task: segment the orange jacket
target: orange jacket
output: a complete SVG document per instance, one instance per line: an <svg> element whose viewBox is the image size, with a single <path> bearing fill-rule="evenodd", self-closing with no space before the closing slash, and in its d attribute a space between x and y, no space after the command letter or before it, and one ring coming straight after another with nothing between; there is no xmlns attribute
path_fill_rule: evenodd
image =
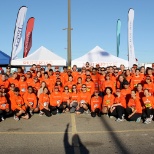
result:
<svg viewBox="0 0 154 154"><path fill-rule="evenodd" d="M44 107L44 106L48 106L50 101L49 95L44 93L41 93L39 97L39 107L41 111Z"/></svg>
<svg viewBox="0 0 154 154"><path fill-rule="evenodd" d="M24 104L23 98L19 95L20 96L15 95L14 96L11 101L11 108L13 111L17 109L19 110L23 110L26 111L25 102Z"/></svg>
<svg viewBox="0 0 154 154"><path fill-rule="evenodd" d="M135 98L137 99L130 98L127 106L130 107L134 107L132 108L136 109L136 113L142 113L142 108L141 103L138 97Z"/></svg>
<svg viewBox="0 0 154 154"><path fill-rule="evenodd" d="M50 96L50 105L53 106L57 106L58 102L60 105L62 102L62 96L61 92L52 92Z"/></svg>
<svg viewBox="0 0 154 154"><path fill-rule="evenodd" d="M115 97L113 96L115 95L110 94L110 96L106 95L105 95L103 99L103 103L102 106L112 106L114 102Z"/></svg>
<svg viewBox="0 0 154 154"><path fill-rule="evenodd" d="M99 95L98 97L95 96L91 98L91 111L94 112L96 108L100 109L101 112L102 108L102 99Z"/></svg>

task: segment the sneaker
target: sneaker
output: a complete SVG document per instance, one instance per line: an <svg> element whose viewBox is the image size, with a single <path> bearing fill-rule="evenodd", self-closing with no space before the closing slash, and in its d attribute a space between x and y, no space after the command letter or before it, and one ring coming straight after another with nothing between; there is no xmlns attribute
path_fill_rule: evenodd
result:
<svg viewBox="0 0 154 154"><path fill-rule="evenodd" d="M14 120L19 121L19 117L18 116L14 116Z"/></svg>
<svg viewBox="0 0 154 154"><path fill-rule="evenodd" d="M111 116L108 118L113 118L115 116Z"/></svg>
<svg viewBox="0 0 154 154"><path fill-rule="evenodd" d="M39 116L43 116L44 112L40 111Z"/></svg>
<svg viewBox="0 0 154 154"><path fill-rule="evenodd" d="M125 119L125 114L123 114L122 117L122 119Z"/></svg>
<svg viewBox="0 0 154 154"><path fill-rule="evenodd" d="M5 120L3 116L0 117L3 122Z"/></svg>
<svg viewBox="0 0 154 154"><path fill-rule="evenodd" d="M31 117L33 114L33 112L31 110L30 113Z"/></svg>
<svg viewBox="0 0 154 154"><path fill-rule="evenodd" d="M149 118L145 120L144 124L150 124L151 122L149 119Z"/></svg>
<svg viewBox="0 0 154 154"><path fill-rule="evenodd" d="M90 114L91 113L89 109L85 111L86 114Z"/></svg>
<svg viewBox="0 0 154 154"><path fill-rule="evenodd" d="M153 115L150 115L150 119L152 120L153 119Z"/></svg>
<svg viewBox="0 0 154 154"><path fill-rule="evenodd" d="M125 120L118 118L116 120L117 122L121 122Z"/></svg>
<svg viewBox="0 0 154 154"><path fill-rule="evenodd" d="M137 118L136 122L139 123L141 121L141 117Z"/></svg>

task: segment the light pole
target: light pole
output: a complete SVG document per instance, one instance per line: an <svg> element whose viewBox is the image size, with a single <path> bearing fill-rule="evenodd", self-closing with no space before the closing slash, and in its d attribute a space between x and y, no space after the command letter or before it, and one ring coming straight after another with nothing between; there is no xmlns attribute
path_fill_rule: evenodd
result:
<svg viewBox="0 0 154 154"><path fill-rule="evenodd" d="M67 60L68 66L71 66L71 0L68 0L68 21L67 36Z"/></svg>

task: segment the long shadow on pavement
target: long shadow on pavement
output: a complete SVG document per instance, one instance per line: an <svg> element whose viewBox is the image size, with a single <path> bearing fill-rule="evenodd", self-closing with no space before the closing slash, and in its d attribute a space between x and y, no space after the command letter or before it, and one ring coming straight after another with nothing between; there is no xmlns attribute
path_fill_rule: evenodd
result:
<svg viewBox="0 0 154 154"><path fill-rule="evenodd" d="M72 138L72 145L70 145L68 136L68 132L69 124L67 124L65 131L63 142L64 142L65 154L89 154L89 152L87 148L83 145L78 134L74 134Z"/></svg>
<svg viewBox="0 0 154 154"><path fill-rule="evenodd" d="M108 122L107 119L102 117L101 119L103 126L105 126L108 131L109 131L109 135L111 136L113 142L115 143L116 147L117 148L119 153L130 154L131 153L129 149L127 149L129 148L125 146L122 141L118 136L117 134L112 131L114 131L112 127Z"/></svg>

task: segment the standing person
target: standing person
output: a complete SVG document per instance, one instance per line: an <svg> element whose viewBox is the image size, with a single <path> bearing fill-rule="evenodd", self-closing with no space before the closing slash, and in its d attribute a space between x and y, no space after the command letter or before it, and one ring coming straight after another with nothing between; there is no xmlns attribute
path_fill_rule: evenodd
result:
<svg viewBox="0 0 154 154"><path fill-rule="evenodd" d="M9 88L10 83L7 78L6 75L7 74L2 74L0 78L0 86L4 86L5 90L6 88L8 92Z"/></svg>
<svg viewBox="0 0 154 154"><path fill-rule="evenodd" d="M106 71L104 67L102 67L100 71L99 80L99 91L103 91L102 88L102 86L105 80L106 72L104 71Z"/></svg>
<svg viewBox="0 0 154 154"><path fill-rule="evenodd" d="M18 85L18 86L20 90L20 94L22 97L27 90L28 85L27 84L26 79L24 74L23 73L20 77L20 79Z"/></svg>
<svg viewBox="0 0 154 154"><path fill-rule="evenodd" d="M99 92L100 91L96 90L94 91L94 95L91 99L91 104L90 102L91 108L91 115L92 117L96 117L96 115L99 117L101 117L102 105L102 97L99 96Z"/></svg>
<svg viewBox="0 0 154 154"><path fill-rule="evenodd" d="M83 81L81 77L78 77L76 85L77 85L77 91L80 92L81 90L81 86L82 88Z"/></svg>
<svg viewBox="0 0 154 154"><path fill-rule="evenodd" d="M76 84L75 83L73 80L73 76L71 74L69 77L68 75L68 80L65 84L64 86L68 86L69 87L69 91L70 93L72 89L72 85Z"/></svg>
<svg viewBox="0 0 154 154"><path fill-rule="evenodd" d="M11 77L12 76L11 69L11 64L9 67L9 64L6 68L6 75L7 79Z"/></svg>
<svg viewBox="0 0 154 154"><path fill-rule="evenodd" d="M131 92L131 98L129 100L126 110L127 117L128 121L133 121L140 122L142 114L142 110L141 103L138 97L136 97L136 93L133 89Z"/></svg>
<svg viewBox="0 0 154 154"><path fill-rule="evenodd" d="M145 119L144 123L147 124L151 123L152 119L153 119L154 109L154 97L149 94L149 90L148 89L144 89L144 97L142 98L145 109L144 110Z"/></svg>
<svg viewBox="0 0 154 154"><path fill-rule="evenodd" d="M108 115L113 116L115 116L117 118L116 121L119 122L123 121L126 107L126 101L124 96L122 95L121 94L121 90L119 89L117 89L115 94L116 96L113 104L110 109L110 114Z"/></svg>
<svg viewBox="0 0 154 154"><path fill-rule="evenodd" d="M12 77L8 78L9 83L14 83L17 88L18 86L17 73L18 72L13 72Z"/></svg>
<svg viewBox="0 0 154 154"><path fill-rule="evenodd" d="M90 63L88 62L87 61L85 65L86 69L86 70L90 70Z"/></svg>
<svg viewBox="0 0 154 154"><path fill-rule="evenodd" d="M3 94L2 90L0 88L0 120L4 121L5 115L7 112L8 114L10 110L9 109L9 105L6 98Z"/></svg>
<svg viewBox="0 0 154 154"><path fill-rule="evenodd" d="M55 83L56 84L54 85L59 87L59 91L62 93L64 89L63 86L63 84L60 78L57 78ZM53 85L53 87L54 87L54 86Z"/></svg>
<svg viewBox="0 0 154 154"><path fill-rule="evenodd" d="M33 87L31 86L29 86L28 89L27 93L25 93L23 97L24 99L24 101L26 105L27 110L30 114L31 116L35 113L33 112L38 112L39 110L38 106L36 105L38 105L37 102L37 98L35 94L34 93Z"/></svg>
<svg viewBox="0 0 154 154"><path fill-rule="evenodd" d="M46 116L48 117L52 116L51 115L49 104L50 104L49 91L47 87L44 87L43 89L43 93L40 94L39 101L39 105L40 111L39 115L41 116L45 113Z"/></svg>
<svg viewBox="0 0 154 154"><path fill-rule="evenodd" d="M143 89L148 89L152 96L154 93L154 83L152 81L150 76L146 76L144 86L143 84Z"/></svg>
<svg viewBox="0 0 154 154"><path fill-rule="evenodd" d="M86 83L87 91L89 91L91 95L93 94L95 89L95 85L90 75L87 75L86 78L85 85Z"/></svg>
<svg viewBox="0 0 154 154"><path fill-rule="evenodd" d="M109 115L108 114L111 106L112 106L114 102L114 95L112 93L112 88L110 87L106 87L105 90L105 95L103 99L102 109L102 113L105 114Z"/></svg>
<svg viewBox="0 0 154 154"><path fill-rule="evenodd" d="M123 83L126 81L125 77L123 75L119 75L118 80L116 85L117 89L121 89L119 90L124 89Z"/></svg>
<svg viewBox="0 0 154 154"><path fill-rule="evenodd" d="M14 119L17 121L21 119L19 118L28 119L29 119L29 115L26 111L26 107L22 97L21 97L19 93L20 91L18 87L15 87L14 92L14 96L11 100L11 108L14 112L15 116L14 114Z"/></svg>
<svg viewBox="0 0 154 154"><path fill-rule="evenodd" d="M40 88L38 89L37 96L39 99L40 94L44 92L43 91L44 87L47 87L47 85L45 81L42 81L40 85Z"/></svg>
<svg viewBox="0 0 154 154"><path fill-rule="evenodd" d="M125 73L125 77L128 82L130 83L132 78L131 73L129 69L127 69Z"/></svg>

